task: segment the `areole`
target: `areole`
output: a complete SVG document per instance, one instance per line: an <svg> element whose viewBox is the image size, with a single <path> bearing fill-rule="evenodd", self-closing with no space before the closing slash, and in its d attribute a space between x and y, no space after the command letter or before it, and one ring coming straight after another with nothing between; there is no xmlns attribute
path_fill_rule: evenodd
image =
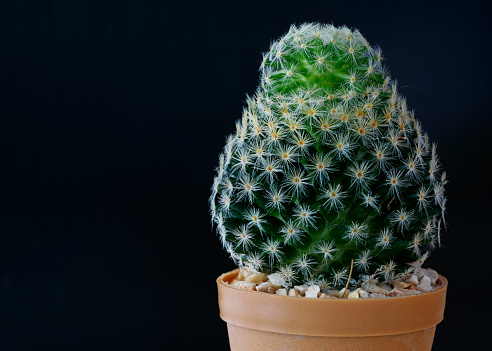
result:
<svg viewBox="0 0 492 351"><path fill-rule="evenodd" d="M230 345L232 351L253 349L284 350L385 350L431 350L436 326L443 318L447 285L447 279L439 275L441 287L434 291L420 295L382 299L314 299L289 297L232 288L227 283L237 276L239 269L220 275L217 281L220 316L228 325Z"/></svg>

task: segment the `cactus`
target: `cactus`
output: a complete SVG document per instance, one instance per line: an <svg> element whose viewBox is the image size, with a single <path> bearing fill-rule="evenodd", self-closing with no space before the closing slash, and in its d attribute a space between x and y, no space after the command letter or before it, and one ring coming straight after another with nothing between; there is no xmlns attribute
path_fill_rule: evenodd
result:
<svg viewBox="0 0 492 351"><path fill-rule="evenodd" d="M444 225L446 177L438 160L436 145L431 143L403 97L398 92L396 80L392 80L383 62L381 48L371 46L358 30L314 23L298 26L292 25L288 33L272 43L268 52L263 54L260 83L253 97L249 97L241 118L236 124L236 132L227 138L214 181L210 201L212 219L223 246L238 266L246 265L267 273L278 273L284 285L323 283L336 287L346 284L350 267L353 263L352 283L371 279L389 281L420 267L433 248L440 245L441 229Z"/></svg>

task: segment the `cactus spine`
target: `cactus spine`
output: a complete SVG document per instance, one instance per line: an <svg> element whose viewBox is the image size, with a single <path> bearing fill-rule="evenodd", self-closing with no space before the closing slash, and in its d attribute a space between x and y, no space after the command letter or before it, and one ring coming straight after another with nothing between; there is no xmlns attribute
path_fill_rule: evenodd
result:
<svg viewBox="0 0 492 351"><path fill-rule="evenodd" d="M311 23L291 27L289 32L273 43L264 56L260 67L261 82L254 96L247 99L247 105L233 135L229 136L220 158L210 200L211 214L222 244L237 265L248 265L268 273L280 273L286 287L301 283L323 282L336 287L346 283L350 263L354 262L353 278L357 281L373 278L387 280L421 265L433 248L440 244L440 232L443 225L446 200L444 193L445 173L441 171L435 144L431 144L421 125L398 92L396 81L392 80L383 64L382 50L370 45L358 30Z"/></svg>

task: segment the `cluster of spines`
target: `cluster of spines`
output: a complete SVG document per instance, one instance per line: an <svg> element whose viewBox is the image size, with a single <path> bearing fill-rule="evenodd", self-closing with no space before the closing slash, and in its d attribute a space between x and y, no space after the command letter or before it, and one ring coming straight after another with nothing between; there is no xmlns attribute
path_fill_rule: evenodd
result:
<svg viewBox="0 0 492 351"><path fill-rule="evenodd" d="M445 173L441 173L436 149L398 91L396 82L392 81L382 63L381 49L371 47L358 31L315 24L306 24L299 27L292 26L287 34L271 45L260 66L261 82L254 96L249 98L241 120L236 123L236 134L228 137L219 164L210 199L211 212L223 245L238 265L248 264L257 269L270 272L280 272L287 286L294 283L320 281L336 285L345 284L351 259L355 268L354 278L360 280L365 276L391 279L409 262L420 265L433 247L440 242L440 230L444 216L446 200L444 195Z"/></svg>

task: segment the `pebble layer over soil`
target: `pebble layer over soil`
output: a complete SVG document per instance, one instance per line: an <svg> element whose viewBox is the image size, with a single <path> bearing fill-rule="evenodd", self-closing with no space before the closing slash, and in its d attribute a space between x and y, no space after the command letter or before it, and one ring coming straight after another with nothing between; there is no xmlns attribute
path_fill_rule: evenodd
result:
<svg viewBox="0 0 492 351"><path fill-rule="evenodd" d="M240 269L238 276L229 283L231 287L243 290L262 292L284 296L327 299L340 298L356 299L363 298L387 298L417 295L438 289L441 285L438 274L435 270L422 268L416 269L414 273L410 275L403 280L393 280L389 282L378 283L372 282L367 282L352 290L344 288L340 290L333 289L314 284L310 286L306 285L295 286L287 290L282 286L277 273L269 275L245 267Z"/></svg>

